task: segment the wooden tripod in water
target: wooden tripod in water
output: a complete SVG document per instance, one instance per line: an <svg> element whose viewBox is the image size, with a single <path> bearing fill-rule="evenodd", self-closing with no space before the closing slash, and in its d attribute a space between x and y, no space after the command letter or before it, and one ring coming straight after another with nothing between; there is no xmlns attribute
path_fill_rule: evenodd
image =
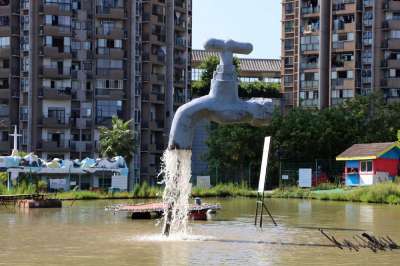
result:
<svg viewBox="0 0 400 266"><path fill-rule="evenodd" d="M277 224L273 217L268 209L267 204L266 206L265 201L264 192L257 192L256 206L255 221L254 225L257 226L258 218L259 215L260 217L259 223L260 229L262 226L263 218L263 214L264 210L265 210L271 219L275 226L277 226Z"/></svg>

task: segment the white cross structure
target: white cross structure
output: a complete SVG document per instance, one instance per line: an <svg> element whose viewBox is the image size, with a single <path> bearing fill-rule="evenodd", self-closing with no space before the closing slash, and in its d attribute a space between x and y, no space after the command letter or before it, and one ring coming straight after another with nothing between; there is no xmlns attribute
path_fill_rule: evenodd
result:
<svg viewBox="0 0 400 266"><path fill-rule="evenodd" d="M9 135L13 137L13 145L12 156L16 156L18 152L18 137L23 135L19 134L18 135L17 127L15 124L14 129L14 133Z"/></svg>

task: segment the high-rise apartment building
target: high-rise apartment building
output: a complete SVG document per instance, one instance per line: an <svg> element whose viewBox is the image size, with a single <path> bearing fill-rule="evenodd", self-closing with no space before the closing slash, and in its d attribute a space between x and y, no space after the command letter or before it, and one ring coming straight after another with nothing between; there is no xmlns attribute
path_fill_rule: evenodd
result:
<svg viewBox="0 0 400 266"><path fill-rule="evenodd" d="M23 136L19 149L35 153L44 158L81 158L97 156L99 152L99 126L111 126L111 117L116 116L126 120L132 119L132 127L137 134L137 148L132 168L132 181L156 176L160 163L160 157L165 146L174 109L189 99L190 83L191 13L191 0L0 0L0 137L0 153L10 153L9 133L14 125L18 125Z"/></svg>
<svg viewBox="0 0 400 266"><path fill-rule="evenodd" d="M400 0L282 0L282 89L287 107L300 106L318 108L333 106L357 95L366 95L378 90L382 91L389 102L400 98Z"/></svg>

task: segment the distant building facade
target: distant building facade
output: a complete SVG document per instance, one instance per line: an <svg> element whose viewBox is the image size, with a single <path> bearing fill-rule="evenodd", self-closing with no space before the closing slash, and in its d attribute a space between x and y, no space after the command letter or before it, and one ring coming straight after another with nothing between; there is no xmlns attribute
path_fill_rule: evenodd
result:
<svg viewBox="0 0 400 266"><path fill-rule="evenodd" d="M133 119L132 127L137 133L137 148L132 168L135 181L156 177L160 164L160 157L165 147L174 110L189 99L190 83L191 22L192 10L192 0L4 0L0 0L0 154L10 154L11 142L8 137L14 125L18 125L23 136L19 150L34 152L46 160L56 157L63 159L93 157L99 153L99 126L110 126L112 116L117 116L125 120Z"/></svg>
<svg viewBox="0 0 400 266"><path fill-rule="evenodd" d="M400 96L400 1L393 0L282 0L282 89L287 107L294 107L299 106L315 108L322 108L333 106L358 95L367 95L375 91L382 91L388 100L398 100Z"/></svg>

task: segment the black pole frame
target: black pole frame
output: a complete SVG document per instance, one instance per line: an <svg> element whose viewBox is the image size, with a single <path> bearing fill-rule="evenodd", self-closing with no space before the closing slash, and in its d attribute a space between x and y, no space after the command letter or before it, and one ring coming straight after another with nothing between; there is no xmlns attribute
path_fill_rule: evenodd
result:
<svg viewBox="0 0 400 266"><path fill-rule="evenodd" d="M255 220L254 225L257 226L258 220L258 216L260 217L260 221L259 224L260 228L262 228L263 218L263 214L264 210L266 211L275 226L278 226L275 220L269 210L265 202L265 195L264 190L261 194L261 192L257 192L256 207Z"/></svg>

